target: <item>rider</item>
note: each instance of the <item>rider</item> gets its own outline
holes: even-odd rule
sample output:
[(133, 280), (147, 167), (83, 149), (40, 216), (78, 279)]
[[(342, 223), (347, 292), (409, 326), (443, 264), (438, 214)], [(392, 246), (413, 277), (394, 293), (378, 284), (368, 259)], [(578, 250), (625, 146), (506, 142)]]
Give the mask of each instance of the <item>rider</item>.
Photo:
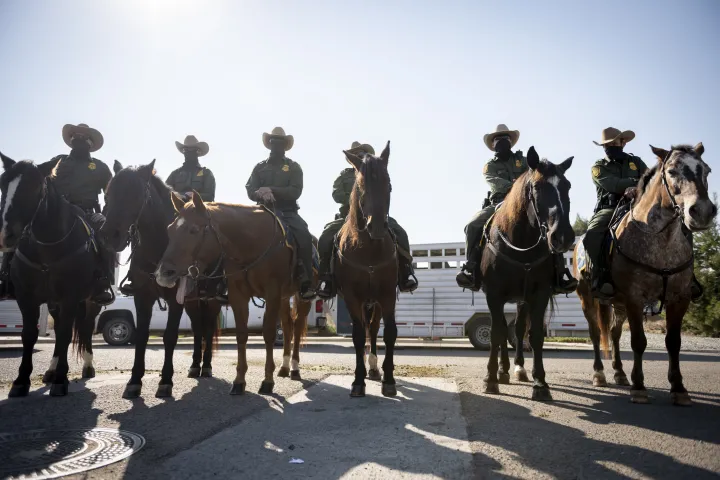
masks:
[[(349, 211), (350, 205), (350, 197), (355, 181), (355, 169), (351, 167), (343, 170), (334, 182), (332, 195), (335, 202), (340, 204), (339, 212), (335, 216), (335, 220), (326, 225), (318, 241), (318, 251), (320, 258), (319, 272), (320, 276), (320, 284), (318, 288), (318, 295), (322, 298), (331, 298), (336, 294), (332, 275), (330, 271), (331, 258), (333, 253), (334, 241), (335, 236), (341, 228)], [(400, 254), (398, 286), (401, 292), (412, 292), (417, 288), (418, 284), (414, 276), (408, 236), (405, 230), (392, 217), (388, 216), (388, 224), (396, 238)], [(367, 144), (361, 144), (357, 141), (352, 143), (349, 152), (357, 155), (375, 154), (373, 147)]]
[[(62, 128), (62, 138), (71, 149), (68, 155), (62, 154), (52, 158), (58, 161), (53, 174), (55, 188), (67, 201), (81, 209), (85, 214), (86, 220), (95, 231), (99, 230), (105, 220), (97, 198), (101, 191), (105, 191), (112, 175), (107, 165), (101, 161), (91, 156), (91, 152), (95, 152), (102, 147), (104, 140), (99, 131), (84, 124), (73, 125), (68, 124)], [(102, 306), (112, 303), (114, 297), (110, 290), (113, 283), (115, 257), (95, 237), (100, 256), (100, 269), (92, 300)], [(7, 279), (10, 255), (5, 255), (3, 259), (2, 276)]]
[[(466, 240), (466, 252), (467, 262), (455, 278), (460, 287), (478, 291), (481, 286), (480, 268), (482, 253), (480, 245), (485, 226), (497, 207), (509, 192), (515, 180), (521, 176), (528, 168), (527, 161), (521, 151), (512, 152), (512, 148), (518, 141), (520, 134), (519, 130), (509, 130), (505, 124), (499, 124), (494, 132), (484, 135), (484, 143), (491, 150), (495, 152), (495, 156), (485, 165), (483, 171), (485, 179), (491, 189), (481, 211), (474, 216), (465, 228)], [(556, 294), (573, 292), (577, 286), (577, 282), (572, 276), (566, 266), (563, 253), (554, 254), (555, 264), (555, 270), (553, 290)]]
[[(591, 292), (598, 298), (609, 299), (615, 294), (610, 272), (602, 247), (609, 228), (609, 224), (620, 199), (624, 196), (633, 197), (639, 180), (647, 169), (646, 164), (638, 157), (623, 151), (626, 144), (635, 138), (635, 133), (629, 130), (621, 131), (611, 126), (602, 131), (601, 142), (593, 142), (604, 149), (606, 157), (595, 162), (592, 168), (592, 176), (597, 192), (597, 201), (594, 213), (588, 224), (588, 228), (583, 242), (591, 264)], [(702, 294), (702, 288), (693, 274), (691, 289), (693, 300), (697, 300)], [(692, 233), (684, 228), (688, 239), (692, 244)]]
[[(184, 156), (184, 162), (182, 166), (171, 173), (165, 182), (187, 202), (191, 200), (193, 190), (197, 191), (204, 202), (214, 201), (216, 185), (215, 177), (210, 169), (199, 164), (199, 158), (207, 154), (210, 146), (205, 142), (199, 142), (194, 135), (187, 135), (183, 143), (175, 142), (176, 147)], [(132, 281), (122, 284), (121, 292), (126, 295), (134, 295)]]
[(248, 197), (259, 204), (265, 205), (272, 209), (275, 213), (290, 229), (293, 234), (297, 248), (298, 267), (301, 271), (300, 277), (300, 297), (306, 300), (312, 299), (316, 295), (312, 285), (313, 274), (312, 265), (312, 238), (306, 223), (297, 213), (299, 208), (297, 201), (302, 194), (303, 184), (303, 172), (299, 164), (286, 157), (285, 153), (293, 147), (294, 139), (292, 135), (286, 135), (284, 130), (280, 127), (275, 127), (271, 133), (263, 133), (263, 144), (270, 152), (268, 159), (262, 161), (255, 166), (248, 180), (246, 187)]

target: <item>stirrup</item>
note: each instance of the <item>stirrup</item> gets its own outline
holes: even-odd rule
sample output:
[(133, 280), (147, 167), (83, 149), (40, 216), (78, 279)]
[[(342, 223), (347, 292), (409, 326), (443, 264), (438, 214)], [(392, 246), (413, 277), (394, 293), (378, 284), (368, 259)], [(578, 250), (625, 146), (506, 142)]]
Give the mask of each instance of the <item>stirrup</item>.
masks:
[(401, 292), (406, 293), (410, 293), (414, 291), (418, 288), (418, 282), (417, 278), (414, 274), (410, 274), (410, 275), (400, 282), (399, 282), (398, 286)]

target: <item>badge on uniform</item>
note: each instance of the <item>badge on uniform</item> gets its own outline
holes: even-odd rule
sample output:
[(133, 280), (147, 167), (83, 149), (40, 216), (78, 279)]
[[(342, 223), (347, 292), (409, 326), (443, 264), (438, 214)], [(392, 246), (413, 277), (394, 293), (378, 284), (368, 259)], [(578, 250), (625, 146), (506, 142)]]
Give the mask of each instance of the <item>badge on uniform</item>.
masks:
[(88, 165), (88, 168), (91, 170), (95, 170), (97, 167), (95, 163), (94, 162), (90, 162)]
[(595, 179), (596, 178), (600, 175), (600, 167), (598, 166), (593, 166), (592, 169), (592, 175)]
[(637, 169), (637, 165), (636, 167), (635, 163), (631, 162), (629, 164), (629, 168), (632, 170), (636, 171)]
[(202, 168), (197, 174), (196, 176), (201, 177), (199, 176), (204, 176), (204, 171)]
[(289, 165), (285, 165), (282, 167), (282, 171), (284, 172), (288, 172), (290, 168), (289, 169)]
[(515, 165), (518, 169), (519, 168), (522, 166), (521, 160), (517, 159), (516, 160)]

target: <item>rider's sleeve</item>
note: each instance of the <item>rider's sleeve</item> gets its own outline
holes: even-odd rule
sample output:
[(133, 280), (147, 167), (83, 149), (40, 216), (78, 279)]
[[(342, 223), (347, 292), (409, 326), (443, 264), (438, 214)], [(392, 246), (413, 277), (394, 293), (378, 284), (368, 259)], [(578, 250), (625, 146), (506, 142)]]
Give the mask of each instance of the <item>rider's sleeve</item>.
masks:
[(335, 202), (342, 205), (349, 204), (349, 200), (350, 192), (345, 191), (344, 185), (342, 171), (340, 176), (338, 176), (334, 182), (333, 186), (332, 197)]
[(623, 194), (627, 188), (635, 186), (637, 183), (637, 179), (633, 178), (621, 178), (609, 170), (603, 165), (595, 165), (592, 169), (593, 182), (602, 189), (614, 194)]
[(303, 172), (299, 164), (295, 163), (291, 163), (291, 174), (288, 186), (280, 187), (271, 187), (271, 190), (274, 196), (279, 200), (295, 201), (298, 200), (302, 193), (303, 187)]
[(256, 166), (250, 176), (246, 184), (246, 190), (248, 198), (253, 201), (257, 202), (261, 199), (254, 193), (260, 188), (259, 179), (256, 173), (257, 166)]
[(204, 172), (203, 191), (199, 192), (203, 201), (207, 202), (211, 202), (215, 200), (216, 181), (213, 174), (210, 170), (206, 168)]
[(485, 180), (493, 193), (507, 194), (512, 186), (512, 182), (499, 176), (497, 170), (496, 162), (488, 162), (485, 166), (483, 171)]

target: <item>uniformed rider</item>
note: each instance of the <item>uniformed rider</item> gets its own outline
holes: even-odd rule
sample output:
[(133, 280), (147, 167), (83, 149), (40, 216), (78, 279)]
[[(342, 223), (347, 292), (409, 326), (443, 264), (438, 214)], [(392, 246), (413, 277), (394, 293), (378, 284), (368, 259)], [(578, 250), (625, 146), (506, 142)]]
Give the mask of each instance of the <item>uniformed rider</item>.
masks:
[(263, 133), (263, 144), (270, 152), (268, 158), (255, 166), (246, 184), (247, 195), (253, 201), (266, 206), (274, 211), (290, 229), (295, 240), (295, 244), (298, 250), (297, 255), (300, 285), (300, 296), (304, 299), (311, 299), (316, 295), (312, 285), (313, 274), (312, 265), (312, 238), (306, 223), (298, 214), (299, 207), (297, 201), (302, 194), (303, 186), (303, 172), (299, 164), (286, 156), (286, 152), (293, 148), (294, 140), (293, 135), (286, 135), (284, 130), (280, 127), (275, 127), (271, 133)]
[[(528, 168), (527, 161), (521, 151), (511, 151), (519, 139), (520, 134), (519, 130), (509, 130), (505, 124), (499, 124), (494, 132), (484, 135), (484, 143), (490, 150), (495, 152), (494, 157), (485, 164), (483, 171), (485, 180), (490, 187), (490, 191), (481, 210), (474, 216), (465, 228), (466, 240), (466, 263), (456, 277), (457, 284), (461, 287), (476, 291), (480, 290), (482, 283), (480, 275), (480, 267), (482, 252), (480, 244), (485, 226), (497, 207), (504, 199), (509, 192), (515, 180), (521, 176)], [(553, 287), (554, 293), (570, 293), (574, 291), (578, 282), (573, 278), (565, 264), (564, 254), (554, 254), (555, 266), (554, 283)]]
[[(332, 298), (335, 294), (334, 280), (330, 271), (330, 267), (334, 244), (334, 238), (344, 223), (350, 208), (350, 196), (355, 183), (355, 169), (351, 167), (342, 170), (334, 182), (332, 195), (335, 202), (341, 205), (339, 211), (335, 216), (335, 220), (326, 225), (318, 241), (318, 252), (320, 259), (319, 271), (320, 275), (320, 283), (317, 293), (322, 298)], [(417, 288), (418, 284), (413, 271), (408, 235), (404, 229), (400, 226), (394, 218), (388, 216), (388, 226), (395, 236), (399, 249), (399, 257), (398, 286), (401, 292), (412, 292)], [(374, 148), (367, 144), (361, 144), (357, 141), (352, 143), (349, 152), (358, 155), (375, 154)]]

